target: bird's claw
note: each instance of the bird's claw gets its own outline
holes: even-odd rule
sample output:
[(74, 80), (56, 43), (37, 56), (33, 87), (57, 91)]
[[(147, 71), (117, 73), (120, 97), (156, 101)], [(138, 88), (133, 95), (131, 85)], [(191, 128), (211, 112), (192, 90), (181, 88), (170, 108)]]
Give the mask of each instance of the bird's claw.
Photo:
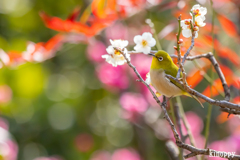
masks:
[(165, 100), (163, 103), (162, 101), (162, 104), (166, 109), (167, 103)]

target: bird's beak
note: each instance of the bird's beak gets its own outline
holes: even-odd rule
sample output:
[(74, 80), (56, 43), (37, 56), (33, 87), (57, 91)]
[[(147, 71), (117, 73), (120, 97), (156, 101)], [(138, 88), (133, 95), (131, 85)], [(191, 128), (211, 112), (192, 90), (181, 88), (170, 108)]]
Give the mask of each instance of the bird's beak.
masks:
[(151, 53), (148, 53), (148, 55), (150, 55), (154, 57), (156, 57), (155, 54)]

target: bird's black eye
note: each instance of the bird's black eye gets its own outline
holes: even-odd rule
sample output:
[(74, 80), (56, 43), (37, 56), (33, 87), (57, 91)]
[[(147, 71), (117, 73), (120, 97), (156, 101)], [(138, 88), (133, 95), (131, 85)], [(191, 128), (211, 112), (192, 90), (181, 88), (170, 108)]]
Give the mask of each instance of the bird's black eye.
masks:
[(163, 60), (163, 57), (159, 57), (158, 60), (161, 61)]

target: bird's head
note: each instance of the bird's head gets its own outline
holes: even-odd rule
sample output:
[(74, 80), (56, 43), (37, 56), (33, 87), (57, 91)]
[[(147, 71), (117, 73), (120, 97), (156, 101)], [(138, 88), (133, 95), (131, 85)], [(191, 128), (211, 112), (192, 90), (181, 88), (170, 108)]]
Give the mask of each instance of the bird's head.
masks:
[(160, 50), (154, 54), (153, 53), (149, 53), (149, 55), (153, 56), (151, 67), (151, 69), (164, 69), (170, 67), (173, 63), (172, 59), (171, 58), (168, 53), (162, 50)]

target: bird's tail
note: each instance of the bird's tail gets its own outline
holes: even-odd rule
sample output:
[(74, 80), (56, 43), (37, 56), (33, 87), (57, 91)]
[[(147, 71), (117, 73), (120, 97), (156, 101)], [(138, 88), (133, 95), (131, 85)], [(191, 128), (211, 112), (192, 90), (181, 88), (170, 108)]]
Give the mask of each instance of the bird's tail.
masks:
[(200, 104), (203, 109), (204, 107), (200, 100), (194, 95), (190, 94), (186, 92), (187, 93), (183, 95), (185, 95), (193, 98)]

